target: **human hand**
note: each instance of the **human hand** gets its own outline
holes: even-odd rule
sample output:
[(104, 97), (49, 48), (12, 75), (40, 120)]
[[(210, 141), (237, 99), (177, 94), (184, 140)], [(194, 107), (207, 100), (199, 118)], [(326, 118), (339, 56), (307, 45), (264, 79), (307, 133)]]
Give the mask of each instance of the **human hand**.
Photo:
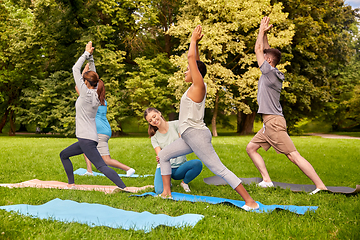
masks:
[(270, 18), (266, 16), (262, 18), (260, 25), (260, 31), (264, 31), (262, 32), (267, 33), (273, 26), (272, 24), (270, 25), (269, 26)]
[(86, 45), (85, 51), (90, 52), (88, 53), (92, 54), (94, 50), (94, 47), (92, 47), (92, 43), (90, 40)]
[(193, 41), (193, 40), (197, 42), (197, 43), (201, 40), (204, 35), (202, 33), (202, 29), (201, 25), (197, 25), (192, 34), (191, 41)]
[(158, 163), (160, 163), (160, 159), (159, 156), (156, 156), (156, 159)]

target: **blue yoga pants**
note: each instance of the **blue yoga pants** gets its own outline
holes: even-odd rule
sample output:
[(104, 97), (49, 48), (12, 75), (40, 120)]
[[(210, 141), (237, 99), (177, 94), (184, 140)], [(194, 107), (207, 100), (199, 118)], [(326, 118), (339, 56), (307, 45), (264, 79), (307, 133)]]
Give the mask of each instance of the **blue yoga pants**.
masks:
[[(188, 184), (190, 182), (194, 179), (201, 173), (203, 166), (201, 161), (197, 159), (193, 160), (187, 161), (181, 165), (177, 168), (172, 168), (171, 178), (175, 180), (179, 180), (183, 179), (184, 183)], [(161, 171), (160, 168), (157, 168), (155, 174), (154, 182), (155, 192), (157, 194), (161, 194), (163, 191), (163, 183), (161, 175)]]

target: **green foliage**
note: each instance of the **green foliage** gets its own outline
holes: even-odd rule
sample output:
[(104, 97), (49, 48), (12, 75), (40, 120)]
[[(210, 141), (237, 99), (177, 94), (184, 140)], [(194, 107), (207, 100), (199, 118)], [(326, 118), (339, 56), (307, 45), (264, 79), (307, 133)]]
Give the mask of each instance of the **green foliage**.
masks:
[(126, 87), (129, 92), (129, 96), (131, 100), (130, 106), (138, 118), (140, 122), (144, 122), (143, 118), (144, 110), (149, 107), (154, 107), (160, 110), (165, 115), (172, 112), (172, 107), (175, 101), (173, 94), (175, 89), (168, 87), (168, 79), (172, 76), (175, 71), (174, 67), (166, 56), (166, 54), (158, 54), (156, 58), (148, 59), (145, 57), (134, 59), (138, 65), (138, 69), (128, 73), (129, 77), (126, 83)]
[[(359, 15), (349, 6), (345, 6), (343, 0), (331, 0), (309, 1), (292, 0), (288, 1), (271, 1), (274, 3), (281, 2), (284, 6), (283, 11), (289, 13), (289, 19), (295, 26), (295, 34), (291, 46), (282, 49), (284, 56), (291, 64), (286, 67), (287, 72), (286, 77), (291, 84), (283, 91), (282, 96), (284, 113), (291, 131), (295, 123), (302, 118), (306, 116), (318, 117), (323, 116), (327, 121), (338, 122), (337, 117), (328, 118), (341, 107), (343, 109), (340, 98), (344, 98), (352, 84), (351, 76), (344, 76), (351, 72), (347, 69), (355, 53), (354, 42), (358, 33), (356, 19)], [(358, 71), (356, 71), (357, 79), (359, 76)]]
[(10, 134), (14, 134), (15, 128), (15, 111), (20, 105), (19, 99), (21, 95), (21, 89), (31, 84), (31, 80), (30, 76), (38, 74), (39, 58), (40, 57), (37, 43), (33, 43), (34, 35), (33, 27), (34, 25), (34, 17), (32, 13), (29, 9), (24, 9), (19, 5), (15, 4), (11, 0), (1, 1), (0, 8), (0, 16), (1, 20), (0, 27), (0, 72), (0, 110), (1, 114), (0, 133), (5, 123), (9, 120), (11, 124)]
[(25, 122), (29, 124), (33, 123), (42, 128), (52, 128), (53, 132), (65, 134), (67, 136), (74, 136), (75, 132), (75, 103), (77, 96), (75, 89), (74, 79), (73, 78), (72, 73), (64, 71), (58, 71), (45, 79), (33, 79), (34, 86), (30, 89), (24, 90), (24, 95), (21, 100), (26, 103), (28, 107), (19, 110), (19, 119), (21, 122)]
[[(10, 122), (10, 132), (16, 129), (15, 123), (20, 124), (36, 123), (42, 126), (49, 124), (60, 131), (69, 135), (74, 134), (70, 126), (73, 122), (73, 82), (68, 76), (74, 63), (84, 50), (85, 42), (92, 40), (96, 49), (94, 55), (98, 73), (105, 83), (109, 107), (108, 116), (113, 132), (123, 132), (122, 123), (130, 117), (140, 117), (143, 109), (150, 105), (160, 108), (168, 114), (178, 108), (178, 100), (188, 86), (183, 80), (183, 73), (187, 66), (186, 54), (191, 33), (197, 24), (202, 24), (205, 37), (200, 43), (201, 60), (208, 64), (208, 75), (204, 78), (208, 86), (207, 114), (206, 119), (211, 121), (210, 115), (218, 108), (217, 115), (225, 121), (230, 113), (250, 114), (257, 110), (256, 96), (258, 79), (260, 75), (253, 50), (260, 20), (265, 15), (269, 15), (274, 26), (269, 35), (269, 44), (283, 51), (283, 59), (278, 68), (287, 74), (281, 101), (290, 131), (302, 117), (313, 117), (330, 122), (334, 130), (359, 125), (358, 89), (360, 76), (358, 71), (359, 49), (358, 29), (356, 20), (360, 15), (340, 0), (303, 1), (297, 0), (284, 1), (272, 0), (251, 1), (247, 0), (173, 0), (140, 0), (70, 1), (40, 0), (34, 1), (2, 0), (0, 4), (0, 130)], [(54, 89), (67, 95), (58, 98), (62, 100), (47, 103), (41, 96), (55, 94)], [(53, 86), (45, 81), (61, 77), (71, 85)], [(49, 108), (70, 113), (44, 115), (54, 111)], [(65, 101), (72, 102), (66, 107)]]
[[(183, 80), (183, 73), (186, 69), (187, 65), (187, 51), (191, 33), (197, 24), (201, 24), (203, 29), (204, 37), (199, 43), (200, 59), (207, 64), (208, 73), (204, 80), (207, 84), (207, 99), (206, 106), (211, 109), (216, 109), (218, 103), (221, 107), (220, 111), (226, 114), (239, 111), (249, 114), (257, 109), (257, 105), (253, 104), (256, 100), (257, 81), (260, 75), (259, 68), (253, 68), (256, 63), (256, 58), (253, 50), (257, 35), (257, 29), (260, 21), (264, 14), (268, 14), (272, 20), (272, 23), (277, 25), (269, 36), (270, 40), (270, 44), (274, 47), (283, 47), (290, 44), (294, 31), (293, 32), (294, 25), (286, 23), (287, 14), (282, 12), (282, 4), (276, 4), (271, 6), (269, 1), (264, 0), (255, 2), (251, 1), (223, 0), (216, 1), (200, 0), (189, 0), (184, 2), (184, 6), (180, 10), (177, 24), (171, 27), (169, 31), (170, 34), (180, 39), (180, 44), (176, 50), (185, 52), (180, 56), (172, 56), (171, 61), (179, 67), (179, 69), (170, 80), (170, 85), (176, 88), (175, 94), (177, 99), (180, 99), (187, 85)], [(219, 95), (219, 103), (215, 102)]]

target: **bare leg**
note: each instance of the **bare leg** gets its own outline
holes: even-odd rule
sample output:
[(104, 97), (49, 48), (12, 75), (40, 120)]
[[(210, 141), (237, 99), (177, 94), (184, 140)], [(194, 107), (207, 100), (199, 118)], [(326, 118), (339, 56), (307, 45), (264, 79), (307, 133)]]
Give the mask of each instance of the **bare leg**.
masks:
[(111, 158), (110, 155), (106, 155), (102, 156), (102, 157), (105, 163), (109, 166), (127, 171), (131, 168), (124, 164), (123, 164), (118, 161)]
[(171, 179), (171, 175), (162, 175), (163, 187), (163, 191), (161, 195), (163, 197), (168, 197), (170, 196), (171, 198), (171, 192), (170, 185)]
[(298, 166), (303, 173), (311, 179), (318, 189), (324, 190), (328, 189), (326, 187), (316, 172), (312, 166), (306, 159), (302, 157), (298, 151), (294, 151), (286, 155), (289, 159), (291, 161)]
[(90, 160), (85, 156), (87, 155), (83, 154), (86, 162), (87, 168), (87, 172), (92, 173), (93, 173), (92, 170), (92, 166)]
[(258, 207), (258, 205), (252, 198), (243, 186), (244, 185), (240, 184), (234, 189), (245, 201), (245, 204), (250, 207), (254, 208)]
[(271, 179), (266, 168), (265, 162), (264, 161), (260, 154), (257, 151), (261, 146), (257, 144), (251, 142), (247, 145), (246, 150), (249, 156), (252, 160), (254, 164), (257, 168), (262, 176), (264, 182), (271, 182)]

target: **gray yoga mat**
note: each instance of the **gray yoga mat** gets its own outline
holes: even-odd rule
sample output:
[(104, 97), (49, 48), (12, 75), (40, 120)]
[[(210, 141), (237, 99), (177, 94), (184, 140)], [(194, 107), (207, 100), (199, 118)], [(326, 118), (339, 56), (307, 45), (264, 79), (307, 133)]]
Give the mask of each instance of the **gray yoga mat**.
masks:
[[(294, 192), (301, 192), (299, 191), (311, 192), (316, 189), (315, 185), (295, 184), (286, 183), (278, 182), (273, 182), (273, 183), (275, 187), (279, 187), (285, 189), (289, 189)], [(339, 187), (327, 186), (329, 192), (335, 193), (350, 194), (356, 194), (360, 192), (360, 185), (356, 185), (356, 188), (344, 187)], [(206, 184), (211, 185), (227, 185), (226, 181), (221, 178), (222, 177), (217, 176), (214, 176), (206, 178), (203, 179)], [(254, 177), (256, 178), (241, 178), (244, 184), (248, 185), (252, 183), (260, 183), (262, 180), (262, 178)]]

